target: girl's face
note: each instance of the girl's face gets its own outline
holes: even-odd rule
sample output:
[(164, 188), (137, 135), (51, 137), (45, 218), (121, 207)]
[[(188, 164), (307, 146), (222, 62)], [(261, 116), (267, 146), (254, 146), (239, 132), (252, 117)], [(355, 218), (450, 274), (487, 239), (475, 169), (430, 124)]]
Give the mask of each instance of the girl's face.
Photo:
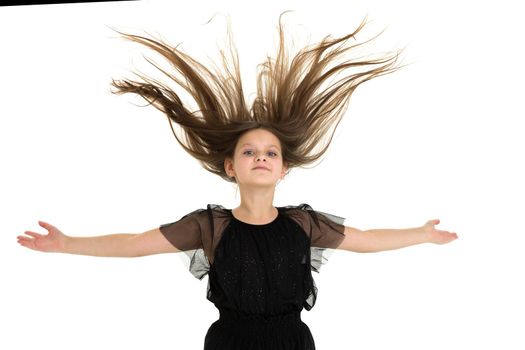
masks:
[(233, 163), (229, 158), (225, 162), (226, 173), (230, 176), (235, 176), (238, 184), (263, 185), (275, 185), (278, 179), (282, 179), (287, 169), (283, 163), (280, 141), (274, 134), (262, 128), (253, 129), (243, 134), (239, 139), (235, 149)]

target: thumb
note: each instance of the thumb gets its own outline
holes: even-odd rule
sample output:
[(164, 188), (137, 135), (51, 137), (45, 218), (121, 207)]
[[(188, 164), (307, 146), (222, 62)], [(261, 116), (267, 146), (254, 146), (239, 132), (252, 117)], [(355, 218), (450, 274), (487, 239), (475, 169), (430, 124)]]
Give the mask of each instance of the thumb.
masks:
[(38, 222), (40, 226), (45, 227), (43, 228), (49, 229), (53, 228), (53, 225), (50, 224), (46, 222), (42, 221), (39, 220)]
[(441, 221), (438, 219), (430, 219), (432, 220), (428, 220), (426, 224), (427, 225), (435, 225), (439, 223)]

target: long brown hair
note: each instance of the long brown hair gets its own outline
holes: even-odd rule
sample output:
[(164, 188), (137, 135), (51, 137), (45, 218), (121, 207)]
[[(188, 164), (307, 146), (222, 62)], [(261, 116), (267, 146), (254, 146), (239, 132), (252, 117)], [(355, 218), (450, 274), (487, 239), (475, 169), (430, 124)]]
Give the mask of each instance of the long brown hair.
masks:
[[(275, 61), (270, 58), (258, 66), (256, 98), (250, 108), (246, 105), (240, 76), (237, 50), (231, 40), (231, 32), (228, 25), (233, 69), (228, 66), (229, 62), (221, 49), (222, 62), (227, 71), (225, 76), (217, 69), (214, 74), (208, 68), (180, 50), (163, 41), (136, 35), (118, 32), (126, 39), (142, 44), (159, 53), (183, 76), (184, 80), (179, 79), (169, 72), (148, 61), (191, 94), (199, 107), (199, 111), (191, 112), (182, 102), (176, 92), (160, 82), (138, 74), (145, 82), (127, 80), (119, 81), (112, 80), (111, 85), (118, 89), (111, 93), (120, 94), (131, 92), (141, 96), (167, 116), (174, 136), (184, 149), (199, 161), (205, 169), (220, 176), (226, 181), (235, 182), (235, 178), (231, 178), (225, 173), (224, 164), (226, 157), (233, 158), (237, 141), (244, 132), (256, 128), (264, 128), (274, 134), (281, 142), (283, 163), (288, 166), (288, 170), (315, 162), (325, 153), (353, 92), (360, 84), (375, 77), (393, 72), (400, 68), (396, 63), (401, 50), (377, 59), (365, 60), (347, 60), (323, 72), (326, 66), (348, 50), (364, 44), (373, 39), (345, 48), (348, 38), (353, 38), (365, 25), (366, 17), (354, 32), (338, 38), (325, 37), (320, 43), (303, 49), (289, 62), (281, 19), (286, 10), (279, 17), (279, 47)], [(320, 87), (329, 78), (349, 68), (363, 66), (366, 70), (344, 77), (321, 91)], [(172, 121), (180, 125), (184, 137), (178, 136), (173, 127)], [(320, 143), (331, 130), (330, 138), (324, 145)], [(333, 50), (327, 51), (338, 44)]]

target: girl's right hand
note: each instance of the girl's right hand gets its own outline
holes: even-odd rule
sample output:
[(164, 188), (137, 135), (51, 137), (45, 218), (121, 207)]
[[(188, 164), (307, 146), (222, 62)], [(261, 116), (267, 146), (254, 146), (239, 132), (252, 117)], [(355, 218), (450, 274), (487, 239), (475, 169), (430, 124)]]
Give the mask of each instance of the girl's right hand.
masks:
[(30, 231), (25, 231), (24, 233), (32, 237), (22, 236), (17, 236), (18, 243), (25, 247), (35, 250), (45, 252), (59, 252), (63, 251), (66, 241), (68, 237), (58, 229), (52, 225), (42, 221), (38, 221), (39, 225), (46, 229), (49, 233), (46, 235), (44, 235)]

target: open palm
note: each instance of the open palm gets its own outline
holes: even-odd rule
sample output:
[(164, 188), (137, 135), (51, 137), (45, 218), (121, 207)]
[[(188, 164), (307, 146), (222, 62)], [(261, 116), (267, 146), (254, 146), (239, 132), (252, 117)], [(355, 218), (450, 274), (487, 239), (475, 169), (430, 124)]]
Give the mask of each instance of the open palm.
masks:
[(440, 220), (438, 219), (434, 219), (428, 221), (423, 227), (424, 231), (429, 235), (430, 242), (438, 244), (443, 244), (448, 243), (458, 238), (458, 236), (455, 232), (451, 232), (443, 230), (439, 230), (435, 228), (435, 225), (439, 224)]
[(67, 236), (65, 235), (58, 229), (52, 225), (42, 221), (38, 221), (39, 225), (46, 229), (49, 233), (45, 235), (30, 231), (24, 231), (25, 234), (32, 237), (22, 236), (17, 236), (18, 242), (20, 244), (23, 246), (34, 250), (46, 252), (57, 252), (64, 248), (65, 241)]

